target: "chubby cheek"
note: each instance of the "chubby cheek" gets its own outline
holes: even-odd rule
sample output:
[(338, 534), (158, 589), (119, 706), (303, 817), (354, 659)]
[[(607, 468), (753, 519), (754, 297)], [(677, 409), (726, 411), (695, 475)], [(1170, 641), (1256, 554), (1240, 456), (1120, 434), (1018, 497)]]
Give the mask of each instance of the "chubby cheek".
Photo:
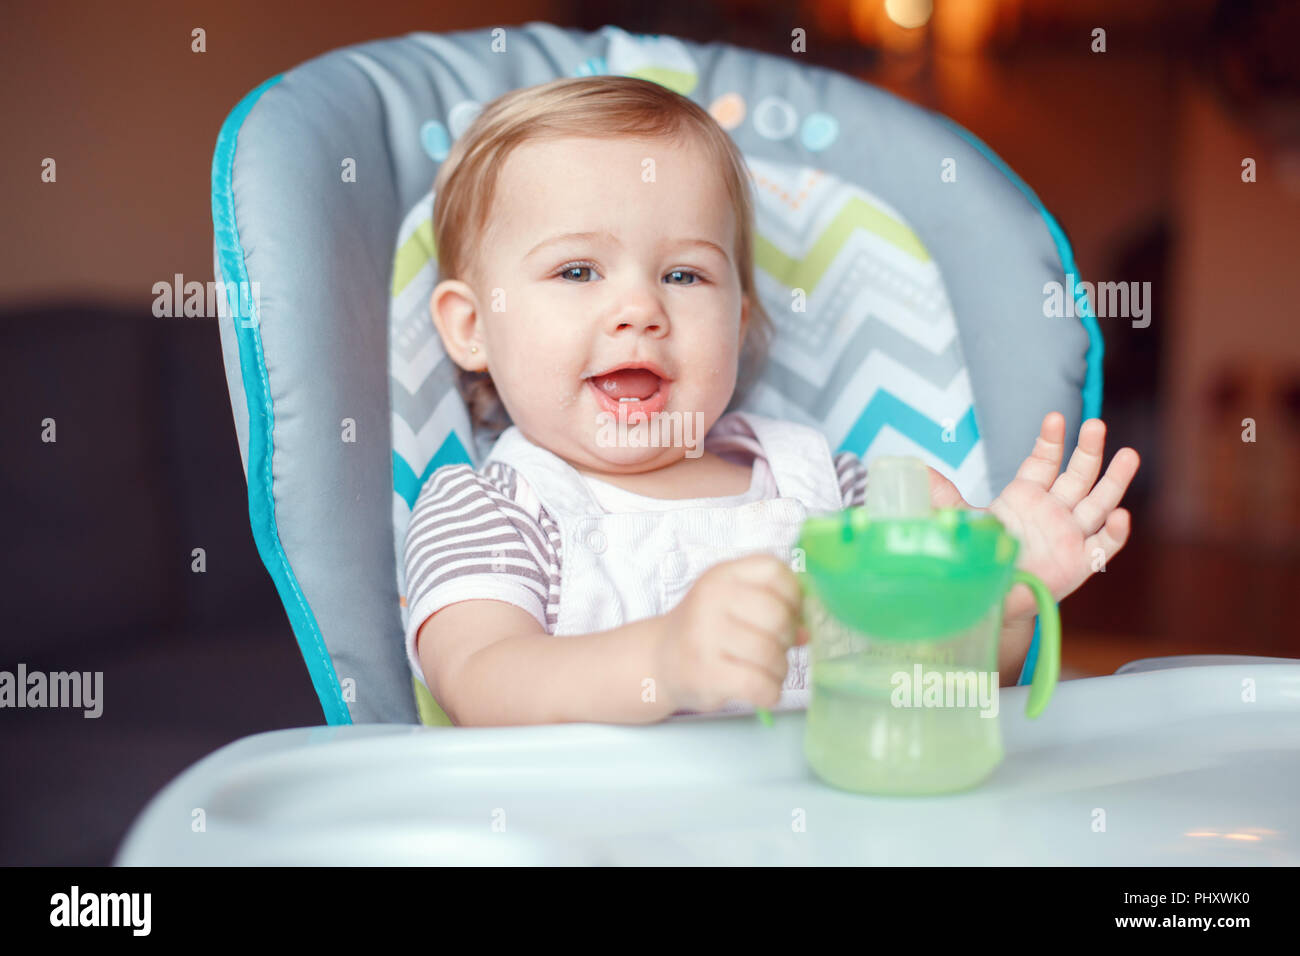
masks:
[(693, 346), (688, 354), (691, 367), (700, 374), (702, 383), (726, 383), (735, 379), (737, 373), (740, 353), (739, 343), (722, 338), (712, 337)]
[(547, 413), (571, 403), (584, 385), (580, 378), (582, 369), (576, 366), (572, 351), (567, 353), (554, 342), (542, 338), (529, 340), (530, 344), (523, 348), (511, 348), (507, 358), (493, 369), (494, 380), (498, 380), (498, 389), (509, 394), (517, 404), (542, 413)]
[(684, 374), (679, 381), (679, 390), (674, 402), (682, 410), (699, 411), (709, 415), (720, 413), (730, 401), (736, 383), (738, 354), (735, 349), (715, 348), (695, 354), (683, 368)]

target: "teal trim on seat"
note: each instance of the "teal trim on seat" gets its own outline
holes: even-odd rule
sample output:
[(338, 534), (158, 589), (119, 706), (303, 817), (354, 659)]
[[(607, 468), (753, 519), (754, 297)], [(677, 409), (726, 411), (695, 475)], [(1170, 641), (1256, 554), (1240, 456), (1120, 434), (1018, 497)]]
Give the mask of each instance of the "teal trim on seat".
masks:
[[(1104, 352), (1104, 340), (1099, 326), (1086, 295), (1080, 288), (1078, 273), (1071, 246), (1063, 230), (1030, 187), (989, 147), (968, 130), (942, 114), (933, 113), (973, 146), (1014, 184), (1035, 206), (1044, 220), (1057, 248), (1065, 278), (1075, 283), (1075, 311), (1089, 335), (1089, 346), (1086, 358), (1087, 365), (1082, 393), (1082, 420), (1100, 417), (1103, 384), (1102, 379), (1102, 363)], [(1038, 652), (1040, 632), (1039, 623), (1036, 617), (1034, 635), (1018, 683), (1022, 685), (1032, 683)]]
[(234, 158), (240, 127), (260, 97), (282, 77), (276, 74), (245, 96), (224, 121), (217, 140), (212, 169), (212, 212), (221, 278), (226, 288), (238, 346), (241, 373), (248, 409), (247, 480), (250, 520), (256, 546), (283, 603), (329, 725), (353, 723), (335, 671), (314, 616), (290, 566), (278, 534), (273, 491), (272, 461), (275, 418), (261, 341), (258, 306), (255, 296), (242, 296), (231, 290), (251, 289), (236, 221), (232, 180)]

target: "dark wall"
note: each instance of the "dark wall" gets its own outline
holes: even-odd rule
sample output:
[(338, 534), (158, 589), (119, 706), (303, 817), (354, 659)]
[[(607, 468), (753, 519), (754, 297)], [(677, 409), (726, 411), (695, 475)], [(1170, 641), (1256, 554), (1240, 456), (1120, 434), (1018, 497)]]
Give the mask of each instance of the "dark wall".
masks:
[[(0, 659), (11, 661), (67, 652), (107, 640), (123, 647), (148, 644), (154, 632), (284, 618), (272, 584), (255, 550), (248, 519), (247, 498), (214, 319), (162, 319), (103, 306), (68, 304), (0, 314), (0, 379), (5, 390), (0, 429), (1, 491), (6, 507), (5, 533), (0, 539), (5, 625), (0, 636)], [(192, 571), (194, 548), (204, 548), (206, 571)], [(52, 419), (55, 441), (42, 441), (45, 419)]]

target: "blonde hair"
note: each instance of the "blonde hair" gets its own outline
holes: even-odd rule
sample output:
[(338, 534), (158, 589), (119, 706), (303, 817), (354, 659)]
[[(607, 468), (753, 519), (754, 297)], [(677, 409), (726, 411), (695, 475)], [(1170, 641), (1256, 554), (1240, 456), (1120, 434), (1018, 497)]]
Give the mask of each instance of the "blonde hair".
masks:
[[(570, 137), (634, 136), (647, 138), (693, 136), (702, 144), (712, 166), (720, 171), (735, 211), (735, 260), (742, 292), (750, 297), (750, 318), (741, 356), (737, 387), (729, 408), (738, 403), (759, 376), (775, 329), (758, 296), (754, 275), (754, 213), (749, 184), (750, 172), (733, 140), (700, 105), (657, 83), (623, 75), (559, 79), (510, 92), (488, 103), (453, 146), (438, 172), (434, 184), (433, 230), (441, 280), (476, 275), (476, 256), (492, 205), (499, 173), (510, 153), (525, 142)], [(457, 386), (469, 409), (473, 426), (500, 430), (510, 423), (489, 373), (459, 370)]]

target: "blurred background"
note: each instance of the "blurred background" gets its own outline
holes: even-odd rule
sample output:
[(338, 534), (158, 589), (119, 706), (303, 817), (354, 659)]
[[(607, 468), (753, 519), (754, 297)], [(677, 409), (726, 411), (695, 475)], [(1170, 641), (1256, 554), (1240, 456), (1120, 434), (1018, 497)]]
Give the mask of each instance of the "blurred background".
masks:
[[(589, 31), (605, 26), (744, 46), (840, 70), (950, 116), (989, 144), (1036, 192), (1067, 232), (1084, 281), (1151, 282), (1150, 324), (1102, 317), (1108, 456), (1127, 443), (1144, 463), (1124, 502), (1134, 515), (1132, 540), (1108, 568), (1062, 604), (1064, 678), (1110, 673), (1130, 659), (1177, 654), (1226, 653), (1300, 657), (1290, 597), (1300, 591), (1300, 158), (1300, 4), (1257, 0), (934, 0), (671, 0), (623, 5), (585, 0), (482, 0), (474, 5), (320, 0), (310, 6), (247, 0), (185, 4), (129, 0), (111, 5), (66, 2), (10, 4), (0, 44), (5, 148), (0, 154), (6, 234), (0, 264), (4, 609), (0, 669), (104, 671), (105, 715), (86, 721), (80, 711), (0, 709), (0, 864), (106, 864), (147, 799), (191, 763), (240, 736), (324, 720), (286, 617), (254, 547), (215, 318), (154, 318), (155, 282), (212, 278), (211, 156), (221, 122), (243, 95), (267, 77), (336, 47), (416, 31), (478, 29), (540, 20)], [(206, 549), (206, 573), (191, 573), (191, 549)], [(206, 30), (207, 52), (191, 53), (191, 29)], [(791, 30), (806, 30), (806, 53), (790, 53)], [(41, 182), (43, 158), (57, 159), (57, 182)], [(41, 442), (43, 419), (57, 420), (57, 443)]]

